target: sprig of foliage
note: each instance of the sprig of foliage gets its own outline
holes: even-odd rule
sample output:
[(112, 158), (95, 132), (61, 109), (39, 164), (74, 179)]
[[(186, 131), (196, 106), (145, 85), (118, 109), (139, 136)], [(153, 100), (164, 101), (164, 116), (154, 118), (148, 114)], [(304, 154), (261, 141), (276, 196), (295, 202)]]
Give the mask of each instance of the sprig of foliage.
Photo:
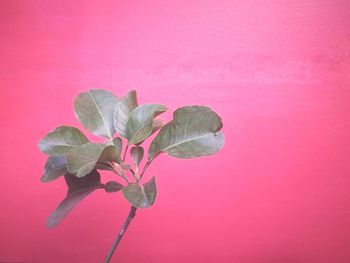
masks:
[[(108, 193), (121, 191), (126, 200), (131, 204), (130, 212), (107, 257), (105, 263), (109, 261), (129, 224), (135, 215), (137, 208), (147, 208), (154, 204), (157, 194), (157, 189), (155, 177), (146, 182), (142, 182), (143, 175), (154, 159), (162, 153), (166, 153), (176, 158), (191, 158), (211, 155), (219, 151), (224, 146), (224, 138), (221, 132), (222, 124), (221, 118), (208, 107), (200, 106), (187, 106), (177, 109), (173, 115), (173, 119), (165, 125), (156, 117), (166, 111), (168, 107), (158, 104), (138, 104), (136, 91), (131, 91), (120, 99), (107, 90), (90, 90), (80, 94), (75, 100), (74, 104), (75, 114), (83, 126), (94, 135), (103, 137), (108, 140), (102, 143), (89, 142), (87, 138), (79, 129), (69, 126), (61, 126), (48, 133), (39, 143), (40, 150), (48, 156), (41, 182), (50, 182), (64, 176), (68, 189), (66, 197), (49, 217), (46, 224), (50, 228), (58, 225), (73, 208), (88, 195), (98, 189), (103, 189)], [(126, 182), (109, 181), (103, 185), (98, 170), (109, 170)], [(140, 165), (146, 152), (141, 144), (157, 131), (158, 133), (152, 141), (147, 153), (147, 160), (141, 169)], [(126, 163), (125, 159), (129, 152), (133, 164)]]

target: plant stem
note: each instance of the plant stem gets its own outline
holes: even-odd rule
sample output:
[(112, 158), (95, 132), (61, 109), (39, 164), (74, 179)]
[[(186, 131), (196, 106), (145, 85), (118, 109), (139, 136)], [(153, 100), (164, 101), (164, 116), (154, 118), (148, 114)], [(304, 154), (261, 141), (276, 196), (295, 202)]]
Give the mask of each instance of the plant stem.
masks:
[(119, 233), (110, 250), (105, 260), (105, 263), (109, 263), (119, 243), (128, 227), (132, 219), (135, 217), (137, 208), (133, 206), (131, 206), (129, 213)]

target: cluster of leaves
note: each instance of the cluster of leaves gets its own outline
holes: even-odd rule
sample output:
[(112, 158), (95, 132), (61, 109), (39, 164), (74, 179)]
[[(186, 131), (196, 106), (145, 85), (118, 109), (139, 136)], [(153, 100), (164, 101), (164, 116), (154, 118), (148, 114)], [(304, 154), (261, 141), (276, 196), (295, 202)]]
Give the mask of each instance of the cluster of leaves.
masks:
[[(157, 193), (155, 178), (153, 177), (147, 182), (141, 183), (142, 176), (153, 160), (162, 152), (178, 158), (190, 158), (214, 154), (221, 149), (224, 143), (223, 135), (220, 131), (223, 126), (220, 117), (208, 107), (200, 106), (187, 106), (177, 109), (173, 115), (173, 119), (165, 125), (156, 117), (167, 110), (166, 106), (158, 104), (138, 104), (135, 90), (131, 91), (120, 99), (107, 90), (90, 90), (80, 94), (75, 100), (74, 104), (75, 114), (83, 126), (93, 134), (105, 138), (104, 143), (93, 143), (77, 128), (69, 126), (61, 126), (50, 132), (39, 142), (39, 149), (49, 156), (45, 166), (45, 172), (41, 178), (41, 182), (50, 182), (64, 175), (68, 188), (66, 197), (48, 219), (47, 226), (54, 227), (84, 198), (97, 189), (103, 189), (107, 192), (114, 192), (121, 191), (126, 200), (133, 206), (137, 208), (147, 208), (154, 203)], [(125, 181), (125, 185), (113, 180), (102, 185), (99, 170), (108, 170), (113, 172)], [(151, 142), (147, 155), (147, 160), (141, 169), (140, 165), (144, 155), (144, 148), (140, 145), (155, 132), (159, 132)], [(129, 164), (124, 161), (128, 151), (133, 163)]]

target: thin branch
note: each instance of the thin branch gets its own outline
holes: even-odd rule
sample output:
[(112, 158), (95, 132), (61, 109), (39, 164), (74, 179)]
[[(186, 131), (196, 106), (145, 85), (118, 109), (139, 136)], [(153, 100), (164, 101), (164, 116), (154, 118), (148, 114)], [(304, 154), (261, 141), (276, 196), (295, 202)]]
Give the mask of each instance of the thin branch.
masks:
[(128, 150), (129, 145), (127, 144), (125, 149), (122, 161), (124, 162), (126, 157), (126, 154)]
[(117, 173), (115, 173), (125, 180), (127, 184), (130, 184), (130, 181), (126, 178), (124, 174), (120, 175)]
[(140, 181), (139, 180), (139, 178), (135, 172), (131, 167), (129, 170), (131, 173), (136, 182)]
[(152, 161), (150, 160), (148, 160), (143, 168), (143, 169), (141, 173), (137, 182), (139, 182), (142, 178), (143, 175), (147, 169), (150, 165)]
[(130, 211), (119, 233), (110, 250), (104, 262), (107, 263), (109, 263), (119, 243), (128, 227), (132, 219), (135, 217), (137, 208), (133, 206), (131, 206)]
[(131, 168), (129, 169), (132, 174), (135, 175), (136, 175), (134, 170)]

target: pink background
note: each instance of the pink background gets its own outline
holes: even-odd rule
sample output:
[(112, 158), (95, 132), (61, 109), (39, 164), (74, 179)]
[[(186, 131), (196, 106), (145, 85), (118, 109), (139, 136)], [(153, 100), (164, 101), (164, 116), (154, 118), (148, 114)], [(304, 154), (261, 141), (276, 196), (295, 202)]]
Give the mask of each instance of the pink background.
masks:
[(163, 155), (155, 161), (147, 175), (157, 175), (159, 194), (156, 203), (151, 209), (139, 211), (118, 250), (114, 262), (169, 262), (301, 263), (350, 262), (350, 159), (350, 91), (350, 2), (346, 0), (263, 1), (257, 0), (175, 1), (13, 1), (1, 0), (0, 5), (0, 118), (1, 162), (2, 172), (0, 188), (0, 262), (102, 262), (130, 207), (120, 194), (95, 193), (82, 202), (57, 229), (46, 230), (44, 220), (66, 194), (63, 179), (46, 185), (39, 181), (46, 158), (37, 148), (38, 140), (55, 127), (64, 124), (81, 127), (73, 115), (73, 99), (81, 92), (93, 87), (109, 89), (121, 96), (128, 90), (136, 88), (142, 103), (161, 102), (173, 109), (183, 105), (200, 104), (209, 105), (223, 117), (226, 145), (219, 154), (207, 158), (188, 160), (177, 159)]

